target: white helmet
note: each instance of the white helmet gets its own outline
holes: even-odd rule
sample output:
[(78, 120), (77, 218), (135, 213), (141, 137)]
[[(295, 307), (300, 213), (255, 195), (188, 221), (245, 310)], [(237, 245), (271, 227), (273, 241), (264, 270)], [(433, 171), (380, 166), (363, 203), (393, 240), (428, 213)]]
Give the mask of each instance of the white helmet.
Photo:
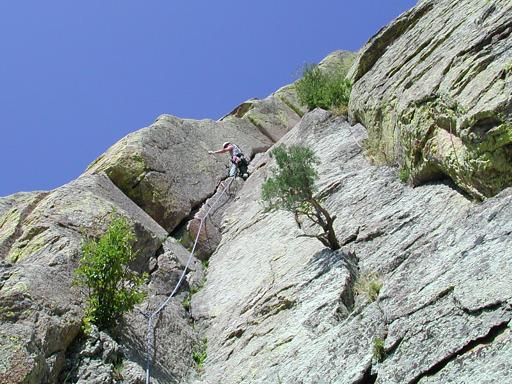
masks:
[(228, 142), (224, 142), (223, 147), (224, 148), (225, 148), (232, 143)]

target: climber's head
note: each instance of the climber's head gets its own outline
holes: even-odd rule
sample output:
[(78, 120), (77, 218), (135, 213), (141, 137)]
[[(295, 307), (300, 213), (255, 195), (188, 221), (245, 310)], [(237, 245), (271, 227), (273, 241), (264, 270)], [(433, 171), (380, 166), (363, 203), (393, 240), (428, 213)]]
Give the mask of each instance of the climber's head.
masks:
[(224, 149), (228, 147), (228, 146), (232, 144), (229, 142), (225, 142), (223, 145), (223, 147)]

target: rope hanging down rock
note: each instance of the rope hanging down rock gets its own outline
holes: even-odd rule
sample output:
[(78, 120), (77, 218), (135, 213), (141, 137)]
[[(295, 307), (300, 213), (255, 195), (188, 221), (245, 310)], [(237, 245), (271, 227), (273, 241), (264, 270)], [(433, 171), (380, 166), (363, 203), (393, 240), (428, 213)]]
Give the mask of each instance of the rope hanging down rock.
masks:
[(146, 378), (146, 384), (150, 384), (150, 374), (154, 349), (154, 330), (153, 323), (154, 319), (168, 304), (179, 288), (186, 274), (195, 251), (202, 228), (210, 213), (231, 185), (236, 177), (235, 175), (230, 181), (225, 183), (223, 191), (215, 200), (201, 220), (194, 243), (185, 267), (174, 289), (164, 302), (153, 312), (148, 316), (147, 339), (147, 355)]

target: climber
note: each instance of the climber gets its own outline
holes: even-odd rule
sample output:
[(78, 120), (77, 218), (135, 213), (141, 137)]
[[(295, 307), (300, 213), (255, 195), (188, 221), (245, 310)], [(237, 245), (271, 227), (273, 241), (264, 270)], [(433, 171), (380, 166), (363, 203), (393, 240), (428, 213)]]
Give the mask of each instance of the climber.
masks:
[(231, 161), (231, 166), (228, 175), (230, 177), (236, 176), (238, 169), (241, 176), (244, 180), (249, 176), (247, 169), (248, 163), (244, 155), (238, 146), (229, 142), (225, 142), (222, 149), (215, 151), (208, 151), (209, 154), (216, 154), (228, 152), (230, 153)]

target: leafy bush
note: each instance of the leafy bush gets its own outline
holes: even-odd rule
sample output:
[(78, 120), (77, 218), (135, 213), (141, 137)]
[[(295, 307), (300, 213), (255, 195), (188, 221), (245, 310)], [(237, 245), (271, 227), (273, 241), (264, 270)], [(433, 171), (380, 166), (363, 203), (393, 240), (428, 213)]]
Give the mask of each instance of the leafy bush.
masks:
[(346, 79), (345, 74), (342, 70), (331, 72), (322, 72), (318, 66), (314, 65), (306, 65), (303, 71), (303, 77), (297, 81), (296, 85), (299, 101), (310, 110), (317, 107), (325, 109), (333, 108), (341, 112), (348, 104), (352, 85), (350, 81)]
[(370, 272), (359, 276), (354, 285), (354, 293), (359, 294), (365, 295), (371, 303), (377, 299), (383, 284), (382, 283), (379, 275), (373, 272)]
[(337, 216), (331, 216), (314, 195), (316, 190), (315, 185), (318, 175), (315, 169), (315, 165), (319, 164), (319, 160), (311, 149), (298, 145), (293, 145), (288, 148), (283, 144), (273, 149), (270, 155), (276, 160), (277, 168), (272, 169), (273, 175), (263, 183), (261, 197), (268, 210), (284, 209), (295, 214), (297, 224), (301, 227), (299, 216), (305, 217), (322, 228), (323, 233), (316, 235), (303, 235), (316, 238), (326, 246), (334, 250), (341, 248), (333, 228), (333, 223)]
[(130, 310), (144, 299), (145, 294), (140, 288), (146, 278), (145, 274), (141, 276), (128, 268), (128, 263), (134, 259), (135, 255), (132, 246), (135, 236), (126, 219), (113, 213), (111, 217), (111, 221), (105, 234), (98, 239), (89, 239), (85, 241), (82, 248), (83, 254), (79, 266), (75, 271), (75, 285), (87, 287), (89, 292), (84, 323), (86, 327), (91, 324), (95, 324), (101, 329), (109, 328), (116, 324), (122, 314)]

